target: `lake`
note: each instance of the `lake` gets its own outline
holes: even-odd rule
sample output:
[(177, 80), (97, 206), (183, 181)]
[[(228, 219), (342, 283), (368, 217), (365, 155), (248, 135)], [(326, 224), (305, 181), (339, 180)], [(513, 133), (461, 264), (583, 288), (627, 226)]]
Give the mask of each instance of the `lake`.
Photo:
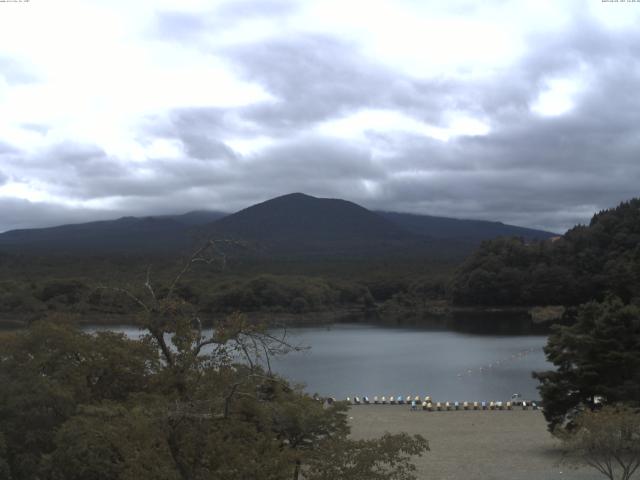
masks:
[[(272, 369), (294, 382), (306, 383), (306, 391), (341, 399), (347, 396), (431, 395), (435, 401), (456, 401), (508, 400), (513, 393), (521, 393), (527, 400), (540, 398), (536, 390), (537, 381), (531, 377), (531, 371), (551, 369), (551, 365), (546, 362), (542, 348), (546, 342), (546, 335), (504, 335), (463, 333), (449, 330), (353, 323), (306, 327), (288, 327), (288, 338), (291, 343), (312, 347), (305, 351), (292, 353), (272, 359)], [(139, 331), (130, 327), (116, 328), (134, 338)]]

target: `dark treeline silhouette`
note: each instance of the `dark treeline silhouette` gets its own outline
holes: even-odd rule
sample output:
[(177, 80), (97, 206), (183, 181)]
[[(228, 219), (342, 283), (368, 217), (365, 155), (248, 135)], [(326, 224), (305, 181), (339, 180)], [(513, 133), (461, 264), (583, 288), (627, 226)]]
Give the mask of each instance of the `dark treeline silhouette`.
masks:
[(602, 211), (594, 215), (588, 226), (577, 226), (571, 229), (563, 236), (552, 240), (531, 242), (513, 238), (502, 238), (483, 242), (478, 250), (466, 260), (457, 272), (451, 287), (452, 302), (461, 305), (547, 305), (551, 304), (576, 305), (592, 300), (603, 300), (607, 294), (614, 294), (626, 303), (640, 301), (640, 199), (633, 199), (612, 209)]

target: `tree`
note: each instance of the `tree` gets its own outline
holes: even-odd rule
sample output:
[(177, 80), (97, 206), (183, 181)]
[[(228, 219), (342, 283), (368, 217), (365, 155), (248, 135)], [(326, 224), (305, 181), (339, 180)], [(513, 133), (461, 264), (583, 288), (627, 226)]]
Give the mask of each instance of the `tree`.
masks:
[(416, 478), (414, 474), (416, 468), (411, 462), (412, 456), (419, 455), (429, 450), (428, 442), (421, 436), (412, 437), (407, 434), (392, 435), (387, 433), (380, 438), (371, 440), (348, 441), (344, 439), (326, 442), (320, 445), (315, 455), (311, 458), (308, 469), (305, 473), (305, 478), (309, 480), (328, 480), (339, 479), (362, 480), (406, 480)]
[(564, 432), (562, 437), (568, 461), (580, 463), (584, 462), (601, 473), (610, 480), (629, 480), (640, 466), (640, 415), (637, 410), (622, 406), (606, 406), (602, 410), (582, 412), (575, 420), (575, 427), (569, 432)]
[(598, 398), (605, 403), (616, 403), (621, 402), (640, 406), (640, 307), (624, 304), (619, 299), (610, 298), (602, 303), (591, 302), (581, 307), (575, 324), (571, 326), (556, 326), (545, 348), (547, 359), (556, 366), (556, 371), (534, 372), (533, 376), (540, 381), (539, 389), (544, 405), (544, 414), (551, 431), (566, 426), (571, 427), (575, 416), (587, 408), (593, 408)]
[(157, 353), (144, 343), (128, 340), (123, 335), (107, 332), (92, 336), (81, 332), (70, 325), (62, 323), (36, 322), (28, 330), (4, 336), (0, 343), (0, 431), (4, 436), (6, 448), (3, 456), (0, 448), (0, 458), (4, 456), (14, 479), (38, 478), (41, 472), (47, 469), (47, 457), (55, 448), (55, 434), (60, 427), (77, 413), (80, 406), (106, 400), (121, 402), (133, 395), (153, 390), (152, 379), (159, 370)]
[(10, 469), (6, 459), (6, 442), (3, 434), (0, 431), (0, 480), (11, 480)]
[(521, 239), (498, 238), (484, 242), (458, 269), (451, 285), (451, 296), (454, 303), (462, 305), (541, 305), (558, 304), (574, 306), (595, 299), (601, 301), (609, 294), (616, 295), (629, 304), (640, 298), (640, 198), (621, 203), (615, 208), (596, 213), (588, 226), (576, 226), (554, 241), (525, 242)]
[(420, 437), (386, 435), (381, 441), (355, 442), (349, 439), (345, 405), (339, 402), (328, 405), (313, 399), (270, 371), (270, 357), (297, 348), (287, 342), (286, 331), (280, 336), (236, 313), (216, 323), (210, 333), (206, 333), (194, 307), (177, 293), (182, 278), (197, 264), (211, 264), (221, 259), (220, 244), (213, 241), (193, 254), (166, 288), (154, 286), (148, 273), (142, 293), (120, 288), (116, 289), (140, 307), (139, 324), (147, 332), (139, 341), (109, 332), (91, 335), (65, 323), (37, 322), (28, 329), (0, 337), (0, 479), (24, 480), (28, 479), (199, 480), (222, 478), (229, 480), (261, 480), (321, 478), (317, 472), (344, 471), (343, 479), (378, 478), (378, 472), (385, 471), (391, 479), (412, 480), (410, 456), (427, 450), (426, 442)]

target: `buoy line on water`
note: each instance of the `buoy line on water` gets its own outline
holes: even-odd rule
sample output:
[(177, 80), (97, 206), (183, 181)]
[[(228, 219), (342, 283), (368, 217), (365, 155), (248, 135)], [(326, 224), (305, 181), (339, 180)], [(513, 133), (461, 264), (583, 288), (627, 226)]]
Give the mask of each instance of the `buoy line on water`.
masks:
[(536, 348), (532, 347), (527, 349), (519, 351), (507, 357), (493, 361), (489, 363), (476, 368), (469, 368), (465, 371), (457, 374), (457, 378), (462, 378), (470, 376), (476, 373), (482, 374), (486, 372), (491, 371), (508, 362), (519, 360), (525, 357), (529, 354), (534, 352), (543, 350), (543, 347)]

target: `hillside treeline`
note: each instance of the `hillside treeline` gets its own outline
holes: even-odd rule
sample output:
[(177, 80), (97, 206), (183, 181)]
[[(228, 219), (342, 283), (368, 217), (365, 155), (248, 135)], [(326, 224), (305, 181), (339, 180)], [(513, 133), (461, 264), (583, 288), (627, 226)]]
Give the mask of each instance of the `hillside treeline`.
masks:
[[(197, 308), (203, 314), (225, 314), (237, 311), (275, 313), (291, 313), (300, 314), (340, 309), (369, 309), (391, 300), (413, 303), (430, 298), (444, 298), (448, 276), (429, 276), (414, 278), (388, 276), (375, 276), (365, 279), (332, 279), (316, 276), (265, 274), (253, 275), (221, 276), (207, 278), (187, 279), (176, 287), (176, 293), (181, 299)], [(119, 290), (124, 288), (138, 295), (144, 294), (144, 279), (131, 278), (120, 281), (112, 279), (104, 282), (86, 277), (46, 277), (31, 279), (0, 280), (0, 317), (18, 319), (26, 316), (35, 319), (54, 313), (71, 313), (83, 316), (127, 315), (136, 310), (136, 303)], [(166, 293), (159, 289), (159, 295)]]
[(458, 270), (450, 287), (450, 296), (455, 305), (546, 305), (553, 304), (576, 305), (595, 299), (602, 299), (609, 294), (618, 295), (625, 303), (640, 302), (640, 199), (633, 199), (614, 208), (600, 212), (593, 216), (588, 226), (577, 226), (570, 230), (562, 237), (548, 241), (528, 243), (520, 239), (508, 239), (504, 238), (483, 242), (480, 248), (464, 262)]

